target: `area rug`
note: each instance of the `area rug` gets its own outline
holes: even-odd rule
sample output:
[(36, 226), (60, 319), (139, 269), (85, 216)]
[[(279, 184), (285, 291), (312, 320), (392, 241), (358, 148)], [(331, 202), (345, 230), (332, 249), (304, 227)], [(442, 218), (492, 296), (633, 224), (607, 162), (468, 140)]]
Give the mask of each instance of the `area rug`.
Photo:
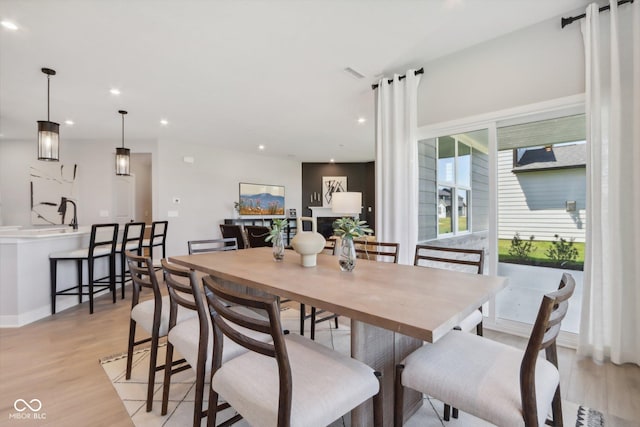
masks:
[[(160, 416), (163, 372), (156, 373), (155, 392), (152, 412), (145, 412), (149, 348), (134, 351), (132, 375), (130, 380), (125, 380), (126, 353), (120, 353), (105, 357), (100, 360), (102, 366), (136, 427), (181, 427), (192, 423), (193, 405), (195, 394), (195, 375), (191, 369), (172, 376), (168, 411), (165, 416)], [(447, 422), (442, 421), (443, 403), (435, 399), (425, 397), (422, 407), (405, 423), (405, 427), (487, 427), (493, 425), (460, 411), (460, 417)], [(350, 332), (348, 319), (339, 318), (342, 322), (337, 330), (331, 322), (324, 322), (316, 325), (316, 341), (345, 354), (350, 354)], [(604, 427), (604, 415), (598, 411), (563, 400), (563, 409), (565, 425), (572, 425), (571, 421), (577, 416), (576, 427)], [(289, 309), (281, 313), (283, 327), (293, 333), (299, 331), (299, 310)], [(346, 416), (332, 423), (330, 427), (350, 427), (350, 417)], [(158, 361), (164, 361), (165, 353), (165, 344), (159, 347)], [(229, 408), (223, 416), (225, 418), (234, 416), (233, 410)], [(245, 420), (234, 424), (239, 427), (249, 427)], [(205, 389), (205, 407), (208, 400), (208, 385)], [(201, 424), (206, 426), (206, 419)]]
[(577, 412), (577, 416), (576, 427), (599, 427), (605, 425), (604, 420), (604, 416), (601, 412), (591, 408), (580, 406)]

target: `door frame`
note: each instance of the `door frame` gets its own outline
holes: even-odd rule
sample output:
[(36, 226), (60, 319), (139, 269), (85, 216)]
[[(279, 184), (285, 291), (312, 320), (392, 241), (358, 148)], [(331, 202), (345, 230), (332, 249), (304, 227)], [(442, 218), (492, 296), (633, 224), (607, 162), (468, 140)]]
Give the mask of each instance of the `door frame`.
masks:
[[(498, 182), (497, 159), (497, 127), (513, 125), (565, 116), (585, 113), (585, 94), (578, 94), (541, 102), (487, 113), (435, 124), (418, 127), (416, 134), (416, 142), (441, 136), (469, 132), (482, 129), (488, 129), (489, 147), (489, 230), (488, 234), (489, 254), (485, 263), (489, 274), (496, 274), (498, 265), (497, 249), (498, 245), (498, 207), (497, 186)], [(504, 319), (497, 319), (494, 297), (483, 307), (486, 314), (483, 324), (485, 328), (528, 338), (531, 332), (532, 325)], [(561, 331), (557, 340), (558, 344), (566, 347), (577, 348), (578, 334)]]

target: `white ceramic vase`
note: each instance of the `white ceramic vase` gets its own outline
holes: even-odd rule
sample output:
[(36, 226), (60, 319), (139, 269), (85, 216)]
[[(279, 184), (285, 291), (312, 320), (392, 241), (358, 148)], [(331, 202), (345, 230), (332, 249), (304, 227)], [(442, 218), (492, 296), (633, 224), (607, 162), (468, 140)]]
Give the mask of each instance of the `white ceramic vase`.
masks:
[[(317, 254), (321, 252), (325, 245), (325, 240), (323, 236), (317, 232), (317, 226), (316, 219), (311, 217), (297, 217), (297, 232), (292, 240), (291, 244), (294, 250), (301, 255), (301, 262), (303, 267), (312, 267), (316, 265), (317, 259)], [(312, 231), (303, 231), (303, 222), (306, 221), (311, 222), (312, 226)]]

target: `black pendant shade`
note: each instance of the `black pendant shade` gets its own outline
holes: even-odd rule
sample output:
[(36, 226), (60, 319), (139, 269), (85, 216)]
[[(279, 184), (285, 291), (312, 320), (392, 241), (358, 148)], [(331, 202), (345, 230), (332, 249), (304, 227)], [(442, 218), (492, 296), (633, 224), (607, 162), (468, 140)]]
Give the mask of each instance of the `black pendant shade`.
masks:
[(116, 150), (115, 161), (116, 175), (121, 176), (130, 176), (130, 149), (124, 147), (124, 117), (128, 111), (120, 110), (117, 112), (122, 115), (122, 147), (117, 147)]
[(38, 160), (51, 161), (59, 161), (59, 124), (49, 120), (49, 103), (50, 81), (50, 76), (57, 74), (54, 70), (47, 68), (42, 68), (41, 71), (47, 75), (47, 121), (37, 121), (38, 125)]

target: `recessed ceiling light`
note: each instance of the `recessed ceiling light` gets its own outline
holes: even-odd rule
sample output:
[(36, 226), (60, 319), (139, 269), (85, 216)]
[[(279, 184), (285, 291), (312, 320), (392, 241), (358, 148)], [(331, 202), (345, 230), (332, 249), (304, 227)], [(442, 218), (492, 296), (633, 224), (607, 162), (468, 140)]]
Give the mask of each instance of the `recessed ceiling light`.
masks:
[(332, 157), (329, 161), (331, 162), (329, 163), (335, 163), (335, 159), (333, 158)]
[(362, 117), (359, 117), (357, 120), (358, 123), (361, 124), (365, 123), (366, 122), (366, 118)]
[(258, 146), (258, 149), (262, 151), (263, 150), (265, 150), (265, 146), (261, 144), (261, 145)]
[(160, 122), (160, 124), (164, 126), (168, 125), (169, 121), (168, 123), (168, 120), (164, 119), (161, 119)]
[(71, 126), (75, 124), (73, 120), (65, 120), (65, 124), (66, 124), (70, 126)]
[(0, 25), (9, 30), (14, 30), (12, 31), (18, 30), (18, 26), (14, 23), (6, 20), (2, 20), (4, 21), (0, 21)]
[(110, 93), (114, 95), (119, 95), (121, 94), (120, 90), (116, 88), (112, 88), (111, 90), (110, 88)]

